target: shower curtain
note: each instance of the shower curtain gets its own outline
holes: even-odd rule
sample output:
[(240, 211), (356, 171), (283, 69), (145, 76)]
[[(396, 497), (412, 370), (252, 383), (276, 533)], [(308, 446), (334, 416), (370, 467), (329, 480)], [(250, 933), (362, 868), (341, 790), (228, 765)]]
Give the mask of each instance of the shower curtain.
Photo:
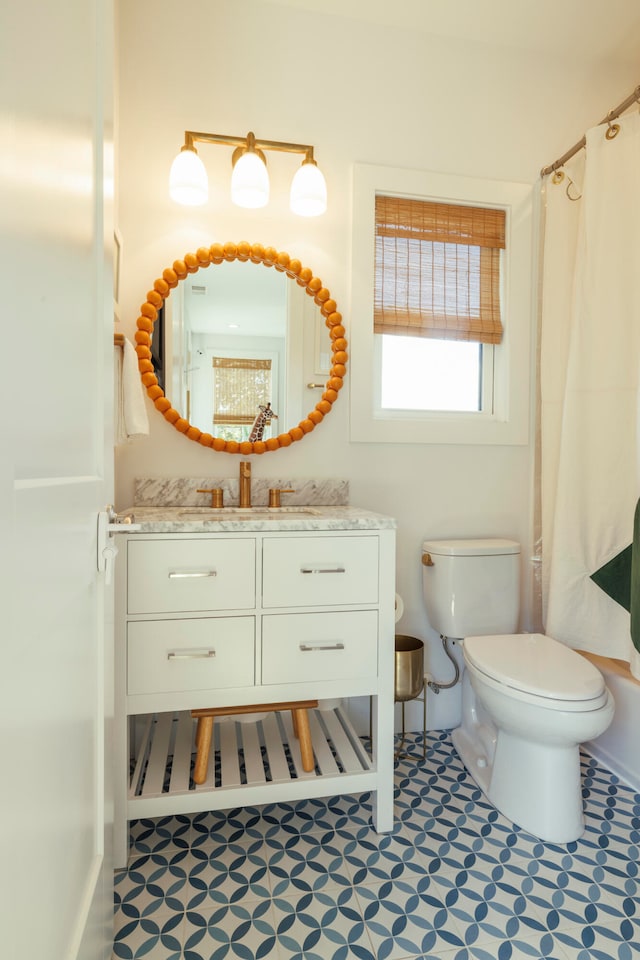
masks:
[(630, 662), (632, 673), (640, 679), (640, 654), (633, 646), (630, 630), (630, 572), (635, 509), (640, 493), (640, 115), (636, 112), (617, 120), (618, 131), (605, 124), (588, 131), (585, 149), (563, 168), (564, 177), (548, 177), (543, 187), (544, 247), (543, 251), (540, 359), (542, 602), (544, 631), (573, 647)]

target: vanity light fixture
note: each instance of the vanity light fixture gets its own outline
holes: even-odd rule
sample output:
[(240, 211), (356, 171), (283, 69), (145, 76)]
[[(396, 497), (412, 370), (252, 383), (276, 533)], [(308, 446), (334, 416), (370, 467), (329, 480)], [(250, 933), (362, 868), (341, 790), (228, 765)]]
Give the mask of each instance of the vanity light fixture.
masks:
[(313, 146), (301, 144), (256, 139), (252, 131), (244, 138), (190, 131), (185, 131), (185, 142), (180, 152), (173, 162), (170, 174), (170, 197), (182, 205), (202, 205), (208, 201), (208, 180), (206, 171), (195, 147), (195, 142), (212, 143), (234, 147), (232, 158), (231, 199), (235, 205), (250, 208), (258, 208), (267, 204), (269, 197), (269, 181), (264, 150), (304, 154), (304, 158), (292, 181), (290, 195), (290, 209), (300, 216), (319, 216), (327, 210), (327, 193), (325, 180), (314, 159)]

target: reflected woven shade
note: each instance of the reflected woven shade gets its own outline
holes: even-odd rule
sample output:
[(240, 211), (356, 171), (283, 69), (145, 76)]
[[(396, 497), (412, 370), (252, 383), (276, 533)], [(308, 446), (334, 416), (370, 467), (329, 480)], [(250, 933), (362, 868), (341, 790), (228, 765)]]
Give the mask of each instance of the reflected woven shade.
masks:
[(502, 338), (500, 283), (501, 250), (505, 248), (505, 210), (417, 200), (377, 195), (375, 212), (376, 230), (374, 312), (374, 333), (471, 341), (489, 344), (500, 343)]
[(217, 424), (235, 425), (252, 424), (258, 411), (259, 404), (266, 405), (271, 399), (271, 359), (257, 359), (213, 357), (214, 383), (214, 413), (213, 422)]

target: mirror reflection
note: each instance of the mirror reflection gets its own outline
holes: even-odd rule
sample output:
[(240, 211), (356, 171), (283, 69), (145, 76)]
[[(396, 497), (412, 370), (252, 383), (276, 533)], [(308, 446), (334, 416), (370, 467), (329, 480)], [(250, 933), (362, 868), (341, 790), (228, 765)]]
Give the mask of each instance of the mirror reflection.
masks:
[(260, 409), (268, 404), (275, 415), (264, 424), (262, 439), (281, 432), (279, 428), (297, 423), (306, 408), (304, 372), (311, 378), (328, 374), (330, 363), (330, 341), (326, 338), (321, 356), (315, 356), (315, 326), (322, 318), (317, 308), (302, 288), (277, 271), (253, 268), (235, 260), (188, 277), (166, 303), (164, 332), (166, 390), (192, 424), (227, 440), (248, 440)]
[[(278, 449), (312, 431), (333, 406), (341, 387), (347, 358), (342, 319), (328, 291), (310, 270), (283, 253), (255, 244), (215, 244), (175, 262), (154, 285), (142, 307), (136, 337), (141, 377), (158, 410), (189, 438), (219, 450), (244, 453)], [(316, 404), (308, 415), (303, 412)]]

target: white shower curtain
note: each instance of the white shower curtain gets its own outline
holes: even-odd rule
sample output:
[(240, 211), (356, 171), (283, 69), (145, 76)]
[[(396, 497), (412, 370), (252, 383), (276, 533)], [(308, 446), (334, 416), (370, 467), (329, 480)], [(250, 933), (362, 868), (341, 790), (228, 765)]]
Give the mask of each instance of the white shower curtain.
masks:
[(613, 138), (606, 124), (588, 131), (586, 149), (564, 167), (564, 179), (558, 184), (548, 177), (543, 190), (545, 231), (544, 238), (541, 352), (541, 504), (543, 621), (546, 632), (573, 647), (630, 662), (632, 672), (640, 678), (640, 656), (631, 643), (629, 611), (592, 580), (591, 576), (628, 548), (632, 541), (634, 511), (640, 492), (640, 115), (636, 112), (618, 120), (619, 132)]

